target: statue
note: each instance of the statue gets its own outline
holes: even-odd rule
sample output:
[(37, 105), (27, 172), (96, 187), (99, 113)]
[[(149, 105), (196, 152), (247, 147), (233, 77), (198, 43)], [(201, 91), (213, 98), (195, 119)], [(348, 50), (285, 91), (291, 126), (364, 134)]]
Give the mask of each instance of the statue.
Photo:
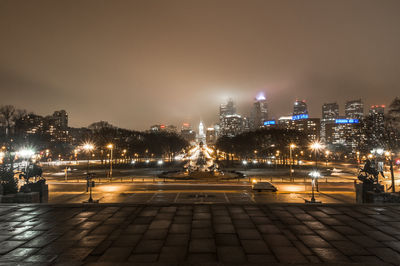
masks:
[(364, 193), (370, 191), (378, 193), (384, 192), (384, 187), (380, 184), (378, 179), (379, 173), (377, 169), (376, 170), (374, 161), (367, 159), (365, 163), (363, 168), (361, 168), (358, 175), (358, 179), (363, 182), (363, 189)]

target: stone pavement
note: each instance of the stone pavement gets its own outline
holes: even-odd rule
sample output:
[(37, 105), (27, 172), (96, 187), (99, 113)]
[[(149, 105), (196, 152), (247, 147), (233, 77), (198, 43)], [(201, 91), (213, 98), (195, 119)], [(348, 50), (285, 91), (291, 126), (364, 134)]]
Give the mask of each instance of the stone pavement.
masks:
[(163, 205), (149, 204), (145, 205), (111, 204), (87, 205), (80, 204), (70, 205), (4, 205), (0, 206), (0, 265), (209, 265), (276, 265), (299, 264), (305, 265), (321, 263), (331, 265), (400, 265), (400, 205), (381, 206), (363, 205), (326, 205), (280, 204), (259, 205), (255, 204), (175, 204)]

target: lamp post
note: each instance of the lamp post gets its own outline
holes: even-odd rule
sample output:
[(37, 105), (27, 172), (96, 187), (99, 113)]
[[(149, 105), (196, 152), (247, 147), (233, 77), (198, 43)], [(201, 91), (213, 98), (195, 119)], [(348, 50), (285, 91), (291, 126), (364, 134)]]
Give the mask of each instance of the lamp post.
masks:
[(83, 145), (83, 149), (88, 153), (87, 170), (87, 174), (89, 177), (89, 170), (90, 158), (91, 152), (94, 148), (94, 145), (90, 143), (86, 143)]
[(315, 165), (317, 171), (318, 169), (318, 153), (323, 147), (323, 146), (320, 142), (317, 141), (313, 142), (310, 146), (311, 150), (313, 150), (315, 154)]
[(326, 168), (328, 166), (328, 162), (330, 153), (331, 152), (327, 150), (326, 152), (325, 150), (326, 160)]
[(308, 201), (306, 200), (307, 203), (321, 203), (317, 201), (316, 202), (314, 195), (314, 188), (316, 184), (317, 180), (320, 176), (320, 174), (318, 170), (318, 153), (323, 147), (323, 146), (320, 142), (316, 141), (310, 145), (311, 150), (314, 151), (315, 155), (315, 170), (310, 173), (310, 175), (312, 179), (311, 181), (312, 185), (312, 196), (310, 201)]
[(312, 186), (312, 196), (310, 200), (305, 200), (306, 203), (321, 203), (320, 201), (316, 201), (315, 199), (314, 192), (315, 183), (316, 183), (318, 178), (320, 177), (320, 173), (317, 171), (312, 171), (309, 175), (311, 176), (312, 180), (311, 182)]
[(293, 164), (292, 151), (295, 147), (296, 149), (296, 145), (292, 143), (292, 144), (289, 145), (290, 155), (290, 177), (292, 177), (293, 173), (293, 168), (292, 170)]
[(108, 143), (107, 148), (110, 149), (110, 167), (109, 176), (111, 182), (112, 179), (112, 173), (113, 157), (113, 150), (114, 146), (113, 144), (109, 144)]

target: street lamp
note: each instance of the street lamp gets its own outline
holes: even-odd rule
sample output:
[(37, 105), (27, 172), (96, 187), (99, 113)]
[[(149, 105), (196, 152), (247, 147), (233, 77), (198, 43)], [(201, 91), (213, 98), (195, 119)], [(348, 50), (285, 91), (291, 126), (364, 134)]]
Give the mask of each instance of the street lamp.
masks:
[(110, 149), (110, 170), (109, 172), (110, 182), (112, 178), (112, 172), (113, 156), (113, 148), (114, 148), (113, 144), (109, 144), (108, 143), (107, 148)]
[(87, 169), (87, 173), (89, 176), (89, 172), (90, 156), (91, 152), (94, 148), (94, 145), (90, 143), (86, 143), (83, 145), (83, 149), (87, 152), (88, 156)]
[(312, 183), (312, 196), (310, 201), (306, 200), (304, 201), (307, 203), (321, 203), (320, 201), (316, 201), (315, 199), (314, 192), (314, 188), (318, 178), (320, 177), (320, 175), (319, 171), (315, 170), (317, 171), (313, 171), (309, 174), (312, 178), (311, 185)]
[(293, 164), (292, 151), (295, 147), (296, 149), (296, 145), (292, 143), (292, 144), (289, 145), (290, 153), (290, 176), (291, 178), (293, 174), (293, 170), (292, 168)]
[(316, 141), (314, 142), (310, 145), (311, 151), (312, 149), (315, 153), (315, 162), (316, 170), (318, 170), (318, 156), (317, 156), (319, 151), (323, 148), (323, 146), (320, 142)]
[(325, 151), (326, 159), (326, 166), (328, 166), (328, 163), (330, 152), (331, 151), (327, 150)]

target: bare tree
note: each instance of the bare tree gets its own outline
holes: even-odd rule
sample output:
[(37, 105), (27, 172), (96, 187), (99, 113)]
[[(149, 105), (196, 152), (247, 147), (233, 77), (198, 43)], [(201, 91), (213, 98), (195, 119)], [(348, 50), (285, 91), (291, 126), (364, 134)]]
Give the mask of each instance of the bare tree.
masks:
[(5, 130), (6, 138), (9, 135), (12, 124), (14, 120), (14, 115), (16, 111), (16, 109), (14, 106), (10, 105), (5, 105), (0, 107), (0, 118), (1, 120), (5, 125), (6, 132)]

